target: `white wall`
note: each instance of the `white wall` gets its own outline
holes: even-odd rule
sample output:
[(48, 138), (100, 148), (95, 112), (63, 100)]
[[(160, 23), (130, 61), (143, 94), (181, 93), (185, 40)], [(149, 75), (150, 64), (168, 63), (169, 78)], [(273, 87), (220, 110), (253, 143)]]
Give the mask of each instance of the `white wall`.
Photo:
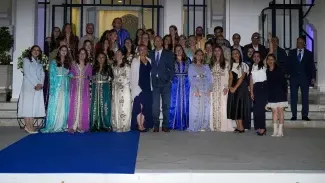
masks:
[(323, 0), (319, 0), (317, 1), (316, 1), (315, 5), (311, 10), (307, 17), (307, 22), (308, 22), (313, 25), (316, 30), (315, 49), (315, 56), (317, 63), (317, 70), (318, 68), (317, 77), (317, 84), (319, 88), (322, 92), (325, 92), (325, 72), (320, 72), (325, 70), (325, 50), (324, 52), (325, 44), (325, 34), (324, 36), (325, 30), (325, 18), (324, 20), (325, 14), (324, 8), (325, 6), (325, 1)]
[(238, 33), (242, 36), (241, 43), (242, 45), (250, 43), (252, 33), (259, 31), (259, 17), (262, 10), (269, 5), (270, 0), (226, 0), (226, 9), (225, 13), (226, 19), (225, 21), (226, 25), (224, 26), (225, 30), (224, 30), (226, 38), (230, 41), (233, 34)]

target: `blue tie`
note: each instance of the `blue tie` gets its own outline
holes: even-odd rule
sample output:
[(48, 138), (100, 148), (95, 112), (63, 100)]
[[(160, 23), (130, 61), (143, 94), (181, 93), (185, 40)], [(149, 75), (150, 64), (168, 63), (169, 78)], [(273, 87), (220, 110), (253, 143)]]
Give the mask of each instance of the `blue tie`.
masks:
[(301, 55), (302, 50), (300, 49), (299, 48), (299, 52), (297, 56), (298, 61), (301, 62), (302, 58), (301, 60), (302, 53)]
[(160, 59), (160, 53), (158, 51), (156, 57), (156, 61), (157, 67), (159, 65)]

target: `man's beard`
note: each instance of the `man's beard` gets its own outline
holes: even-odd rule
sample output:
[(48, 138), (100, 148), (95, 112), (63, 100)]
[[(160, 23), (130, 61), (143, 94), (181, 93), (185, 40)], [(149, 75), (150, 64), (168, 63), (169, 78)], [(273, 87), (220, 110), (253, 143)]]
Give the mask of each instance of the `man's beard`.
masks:
[(196, 36), (202, 37), (204, 35), (201, 33), (197, 33)]

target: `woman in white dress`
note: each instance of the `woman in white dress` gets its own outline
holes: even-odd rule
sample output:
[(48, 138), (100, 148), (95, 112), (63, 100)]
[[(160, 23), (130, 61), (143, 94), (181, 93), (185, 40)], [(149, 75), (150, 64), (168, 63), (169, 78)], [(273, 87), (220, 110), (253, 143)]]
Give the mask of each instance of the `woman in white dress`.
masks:
[(213, 58), (210, 64), (212, 75), (213, 82), (212, 87), (211, 97), (210, 118), (210, 127), (211, 131), (219, 131), (226, 132), (233, 131), (232, 120), (227, 119), (227, 103), (228, 93), (229, 71), (229, 63), (225, 59), (222, 47), (216, 45), (213, 52)]
[(126, 132), (130, 130), (131, 122), (131, 106), (132, 98), (131, 100), (130, 81), (130, 68), (125, 58), (124, 58), (121, 50), (115, 51), (115, 62), (113, 66), (113, 72), (112, 95), (112, 125), (113, 131), (120, 132)]
[(23, 59), (23, 72), (24, 76), (18, 105), (18, 118), (24, 118), (25, 126), (25, 130), (29, 133), (35, 133), (37, 132), (33, 125), (34, 119), (36, 117), (45, 117), (45, 111), (43, 89), (42, 90), (45, 76), (42, 64), (40, 62), (42, 54), (40, 47), (35, 44), (30, 50), (28, 57)]

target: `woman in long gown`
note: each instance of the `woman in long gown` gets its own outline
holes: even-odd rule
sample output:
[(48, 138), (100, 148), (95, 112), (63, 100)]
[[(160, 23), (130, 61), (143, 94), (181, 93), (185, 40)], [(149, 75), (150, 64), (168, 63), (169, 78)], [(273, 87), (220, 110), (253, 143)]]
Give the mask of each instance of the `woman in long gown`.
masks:
[(169, 125), (169, 129), (178, 130), (187, 130), (189, 123), (189, 90), (190, 86), (188, 76), (188, 70), (190, 62), (186, 55), (184, 50), (181, 45), (176, 45), (175, 48), (176, 61), (175, 62), (175, 75), (173, 79), (171, 90), (171, 102), (169, 115), (170, 115)]
[(125, 58), (123, 58), (122, 51), (118, 50), (115, 54), (115, 62), (113, 68), (114, 79), (112, 86), (112, 123), (113, 131), (120, 132), (126, 132), (130, 130), (131, 122), (131, 110), (132, 102), (130, 86), (130, 68)]
[(132, 96), (133, 100), (133, 107), (132, 112), (131, 129), (134, 130), (138, 130), (144, 132), (148, 130), (153, 127), (152, 116), (152, 95), (151, 72), (151, 60), (147, 56), (147, 46), (143, 45), (138, 46), (139, 56), (135, 57), (132, 62), (131, 69), (131, 75), (130, 79)]
[(30, 49), (28, 57), (23, 59), (23, 71), (24, 75), (18, 104), (18, 118), (24, 118), (25, 126), (24, 130), (30, 133), (37, 133), (37, 132), (33, 125), (35, 117), (45, 117), (45, 111), (43, 90), (43, 86), (45, 74), (44, 73), (42, 64), (38, 61), (42, 58), (42, 53), (40, 47), (35, 45)]
[(212, 77), (210, 69), (208, 65), (204, 65), (203, 62), (204, 55), (203, 51), (200, 49), (195, 52), (194, 63), (189, 66), (188, 75), (190, 83), (190, 89), (189, 106), (190, 104), (189, 113), (189, 126), (188, 130), (196, 132), (199, 131), (206, 131), (210, 129), (209, 125), (210, 109), (210, 96), (212, 84)]
[(219, 131), (224, 132), (233, 131), (232, 121), (227, 118), (227, 103), (228, 93), (229, 71), (229, 64), (225, 60), (222, 47), (218, 46), (214, 49), (214, 58), (210, 65), (213, 79), (213, 84), (211, 96), (210, 119), (210, 127), (211, 131)]
[(229, 90), (227, 104), (227, 118), (230, 119), (235, 120), (237, 126), (234, 132), (238, 132), (241, 133), (245, 132), (244, 126), (243, 124), (243, 120), (246, 119), (247, 115), (251, 115), (251, 108), (249, 100), (249, 96), (248, 85), (244, 80), (247, 75), (249, 68), (247, 64), (243, 63), (239, 49), (232, 49), (232, 57), (230, 65), (229, 78)]
[(56, 58), (50, 62), (50, 68), (49, 72), (50, 78), (49, 95), (49, 99), (47, 115), (45, 128), (40, 131), (45, 133), (64, 132), (67, 128), (67, 122), (69, 107), (69, 99), (70, 79), (69, 75), (70, 63), (71, 63), (70, 58), (68, 55), (68, 46), (60, 46), (58, 54)]
[(113, 79), (112, 69), (110, 65), (107, 64), (107, 59), (106, 55), (101, 51), (97, 56), (96, 61), (93, 68), (92, 86), (91, 99), (91, 103), (90, 126), (90, 131), (92, 132), (107, 131), (111, 131), (112, 127), (111, 122), (111, 82)]
[(70, 85), (70, 102), (68, 122), (68, 128), (70, 133), (79, 132), (85, 132), (89, 130), (90, 114), (90, 96), (89, 81), (92, 76), (92, 66), (88, 62), (88, 58), (87, 51), (83, 48), (81, 48), (78, 53), (78, 60), (72, 64), (70, 73), (72, 74), (72, 79)]

